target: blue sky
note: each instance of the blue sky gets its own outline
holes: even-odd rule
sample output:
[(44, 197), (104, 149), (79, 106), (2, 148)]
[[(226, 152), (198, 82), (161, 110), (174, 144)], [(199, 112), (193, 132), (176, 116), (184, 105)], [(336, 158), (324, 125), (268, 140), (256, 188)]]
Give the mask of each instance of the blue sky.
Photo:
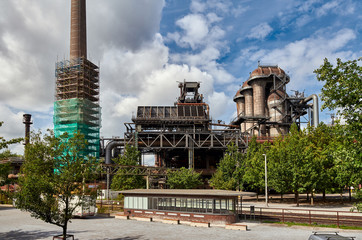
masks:
[[(210, 106), (213, 119), (228, 122), (235, 116), (236, 109), (232, 98), (240, 86), (257, 66), (259, 61), (263, 64), (277, 64), (290, 75), (291, 81), (287, 86), (288, 94), (292, 94), (291, 90), (305, 91), (306, 95), (319, 94), (323, 83), (316, 81), (313, 71), (321, 65), (325, 56), (333, 62), (336, 58), (353, 59), (361, 56), (362, 2), (357, 0), (294, 0), (256, 1), (242, 0), (238, 1), (224, 0), (109, 0), (105, 1), (87, 0), (88, 59), (100, 65), (101, 81), (102, 137), (121, 136), (124, 130), (123, 122), (129, 122), (138, 105), (172, 105), (178, 95), (177, 81), (200, 81), (205, 100)], [(23, 136), (24, 128), (21, 119), (23, 113), (33, 113), (34, 129), (52, 128), (52, 115), (55, 85), (54, 66), (56, 61), (69, 58), (70, 1), (58, 0), (36, 0), (32, 1), (20, 0), (1, 0), (0, 8), (0, 120), (6, 122), (0, 130), (0, 135), (9, 138)], [(324, 122), (330, 122), (330, 116), (323, 111), (320, 118)], [(23, 147), (17, 146), (14, 151), (21, 152)]]

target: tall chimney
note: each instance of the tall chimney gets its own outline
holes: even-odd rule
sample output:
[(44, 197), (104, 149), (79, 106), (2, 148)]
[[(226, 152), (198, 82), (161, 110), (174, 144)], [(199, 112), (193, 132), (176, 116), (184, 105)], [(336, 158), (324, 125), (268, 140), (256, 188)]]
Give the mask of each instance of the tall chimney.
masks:
[(29, 144), (30, 138), (30, 126), (32, 123), (31, 118), (31, 114), (23, 114), (23, 122), (25, 125), (25, 141), (24, 145), (25, 145)]
[(71, 23), (70, 46), (70, 60), (82, 57), (87, 58), (87, 50), (86, 27), (86, 0), (71, 0)]

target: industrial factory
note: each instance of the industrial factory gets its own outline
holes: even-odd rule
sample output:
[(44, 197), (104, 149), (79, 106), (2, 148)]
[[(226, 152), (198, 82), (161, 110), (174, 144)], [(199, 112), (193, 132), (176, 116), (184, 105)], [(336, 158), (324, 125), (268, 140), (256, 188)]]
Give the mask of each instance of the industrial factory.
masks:
[(70, 59), (56, 63), (56, 89), (54, 107), (54, 130), (57, 137), (65, 132), (72, 133), (79, 131), (84, 134), (89, 143), (87, 151), (81, 154), (105, 158), (105, 166), (112, 166), (112, 159), (122, 152), (125, 145), (133, 145), (143, 154), (151, 154), (155, 156), (154, 165), (159, 168), (166, 168), (177, 169), (183, 167), (192, 168), (202, 173), (205, 178), (212, 175), (229, 144), (235, 144), (241, 151), (246, 152), (251, 137), (256, 136), (258, 141), (272, 141), (277, 136), (287, 134), (292, 123), (300, 124), (304, 122), (309, 122), (313, 125), (318, 125), (318, 100), (316, 94), (305, 98), (304, 93), (295, 92), (293, 96), (287, 95), (286, 86), (291, 80), (284, 70), (276, 65), (259, 65), (237, 91), (233, 99), (236, 104), (237, 117), (228, 124), (215, 123), (211, 120), (210, 111), (211, 106), (206, 103), (203, 96), (199, 91), (201, 83), (196, 79), (188, 79), (183, 82), (175, 83), (180, 88), (180, 94), (175, 103), (168, 106), (138, 106), (130, 122), (125, 124), (125, 132), (123, 137), (100, 138), (99, 134), (100, 126), (99, 85), (99, 68), (87, 59), (86, 19), (85, 0), (72, 0), (71, 13)]
[[(318, 115), (318, 99), (316, 95), (305, 98), (303, 93), (296, 92), (295, 96), (289, 96), (286, 92), (286, 86), (290, 81), (290, 77), (286, 74), (284, 70), (277, 66), (266, 66), (260, 65), (252, 72), (247, 80), (237, 92), (233, 99), (236, 103), (237, 117), (231, 124), (234, 125), (240, 125), (242, 135), (256, 136), (261, 139), (264, 137), (268, 137), (272, 138), (280, 135), (284, 135), (288, 133), (290, 125), (295, 122), (300, 126), (302, 116), (308, 114), (309, 118), (308, 122), (315, 126), (318, 125), (319, 118)], [(309, 100), (313, 100), (313, 104), (308, 104)]]

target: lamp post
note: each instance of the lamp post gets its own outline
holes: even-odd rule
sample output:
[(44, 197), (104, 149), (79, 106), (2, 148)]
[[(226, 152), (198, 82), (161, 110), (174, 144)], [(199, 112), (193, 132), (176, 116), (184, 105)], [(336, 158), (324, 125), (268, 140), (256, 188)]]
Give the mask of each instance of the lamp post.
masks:
[(266, 205), (268, 208), (268, 192), (267, 177), (267, 158), (266, 154), (262, 154), (265, 158), (265, 197)]

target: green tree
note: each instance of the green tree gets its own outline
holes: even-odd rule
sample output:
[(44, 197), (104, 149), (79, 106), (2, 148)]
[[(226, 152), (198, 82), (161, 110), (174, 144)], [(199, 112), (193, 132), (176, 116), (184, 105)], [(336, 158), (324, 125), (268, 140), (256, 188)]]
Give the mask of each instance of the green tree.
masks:
[(112, 180), (111, 188), (114, 190), (122, 190), (142, 188), (146, 188), (146, 182), (143, 176), (137, 175), (137, 169), (134, 171), (135, 175), (129, 175), (128, 172), (127, 166), (132, 167), (139, 165), (139, 160), (141, 156), (140, 152), (134, 146), (126, 145), (124, 151), (125, 152), (113, 161), (117, 164), (124, 167), (119, 168)]
[[(11, 153), (11, 152), (8, 148), (10, 145), (19, 143), (24, 139), (20, 138), (15, 138), (10, 140), (6, 140), (4, 137), (0, 136), (0, 160), (10, 158), (8, 157), (18, 156), (15, 154)], [(8, 176), (12, 168), (10, 163), (0, 163), (0, 186), (3, 186), (11, 183), (13, 181), (12, 180), (8, 178)], [(1, 197), (6, 196), (7, 198), (11, 195), (8, 191), (7, 193), (0, 193)], [(3, 124), (4, 123), (0, 121), (0, 128)]]
[[(340, 185), (348, 179), (347, 181), (354, 182), (354, 184), (361, 184), (361, 177), (352, 178), (351, 180), (349, 176), (343, 176), (342, 170), (351, 169), (352, 166), (357, 172), (358, 177), (362, 175), (361, 167), (362, 151), (362, 100), (361, 96), (362, 88), (362, 67), (360, 63), (362, 60), (362, 56), (360, 58), (343, 62), (341, 59), (337, 59), (337, 63), (335, 67), (326, 59), (324, 59), (324, 64), (319, 68), (314, 71), (316, 74), (318, 80), (324, 83), (324, 85), (322, 89), (321, 98), (324, 102), (321, 109), (337, 110), (337, 114), (343, 117), (347, 124), (345, 128), (347, 133), (342, 136), (346, 139), (350, 138), (351, 142), (344, 141), (344, 146), (340, 147), (338, 152), (335, 155), (335, 162), (337, 170), (337, 181)], [(338, 156), (347, 156), (343, 159)], [(356, 197), (361, 196), (357, 194)]]
[(210, 186), (211, 186), (217, 189), (230, 190), (242, 189), (242, 178), (244, 171), (243, 155), (239, 152), (237, 147), (233, 144), (229, 145), (224, 157), (219, 161), (217, 169), (210, 180)]
[(14, 153), (13, 153), (8, 149), (4, 150), (4, 151), (0, 153), (0, 160), (4, 159), (8, 159), (10, 157), (21, 157), (21, 155)]
[(265, 157), (262, 155), (266, 153), (270, 143), (261, 144), (256, 142), (256, 137), (253, 137), (249, 144), (246, 155), (245, 164), (245, 173), (243, 177), (243, 180), (249, 190), (254, 191), (258, 194), (257, 196), (265, 190)]
[[(307, 129), (299, 130), (296, 124), (292, 124), (289, 134), (282, 139), (278, 139), (268, 152), (268, 164), (271, 174), (271, 184), (273, 188), (283, 192), (287, 190), (294, 192), (297, 205), (299, 207), (299, 193), (310, 191), (316, 187), (316, 180), (318, 176), (318, 172), (316, 171), (316, 167), (313, 160), (313, 151), (314, 149), (312, 144), (307, 137)], [(281, 182), (283, 181), (288, 181), (285, 183)]]
[(360, 143), (362, 138), (362, 100), (361, 96), (362, 88), (362, 66), (358, 63), (362, 61), (362, 57), (356, 60), (352, 60), (343, 62), (338, 58), (335, 68), (327, 59), (324, 59), (324, 64), (319, 68), (314, 71), (316, 73), (318, 81), (320, 81), (324, 83), (321, 93), (321, 100), (323, 101), (322, 110), (327, 108), (331, 110), (337, 110), (338, 114), (342, 116), (346, 121), (350, 129), (350, 136), (356, 138)]
[(59, 138), (54, 137), (52, 132), (43, 136), (39, 133), (32, 136), (31, 141), (26, 147), (25, 152), (25, 162), (22, 167), (22, 175), (19, 179), (20, 190), (15, 194), (16, 203), (16, 207), (24, 211), (30, 212), (31, 216), (42, 220), (48, 223), (61, 227), (63, 231), (62, 235), (65, 240), (69, 220), (72, 219), (75, 208), (86, 204), (85, 199), (90, 192), (87, 192), (84, 183), (94, 179), (97, 165), (94, 158), (82, 158), (78, 153), (83, 151), (87, 145), (83, 135), (76, 133), (72, 138), (65, 134)]
[(281, 198), (283, 201), (283, 194), (284, 194), (292, 190), (292, 185), (291, 185), (293, 177), (291, 168), (289, 167), (289, 163), (286, 161), (287, 157), (286, 143), (281, 135), (280, 137), (276, 138), (267, 153), (268, 161), (268, 177), (269, 185), (279, 193), (281, 194)]
[(334, 181), (340, 190), (341, 194), (345, 187), (354, 187), (355, 191), (355, 197), (358, 202), (356, 207), (360, 210), (362, 209), (362, 198), (360, 198), (362, 195), (358, 193), (359, 185), (362, 181), (362, 153), (360, 144), (354, 140), (353, 140), (345, 136), (350, 133), (346, 126), (335, 125), (335, 131), (338, 131), (338, 146), (337, 143), (331, 152), (333, 159), (333, 168), (335, 175)]
[(197, 173), (192, 169), (187, 169), (184, 167), (181, 168), (175, 171), (169, 171), (167, 175), (167, 182), (170, 186), (171, 189), (193, 189), (201, 185), (202, 183), (201, 177), (201, 173)]
[(323, 193), (323, 198), (325, 198), (325, 191), (331, 191), (335, 186), (333, 181), (335, 174), (333, 167), (333, 158), (332, 153), (334, 149), (338, 144), (337, 139), (334, 133), (333, 127), (327, 126), (322, 121), (316, 128), (312, 126), (308, 126), (306, 130), (307, 147), (311, 150), (311, 156), (310, 163), (312, 168), (312, 182), (306, 192), (312, 193), (312, 201), (314, 190)]

